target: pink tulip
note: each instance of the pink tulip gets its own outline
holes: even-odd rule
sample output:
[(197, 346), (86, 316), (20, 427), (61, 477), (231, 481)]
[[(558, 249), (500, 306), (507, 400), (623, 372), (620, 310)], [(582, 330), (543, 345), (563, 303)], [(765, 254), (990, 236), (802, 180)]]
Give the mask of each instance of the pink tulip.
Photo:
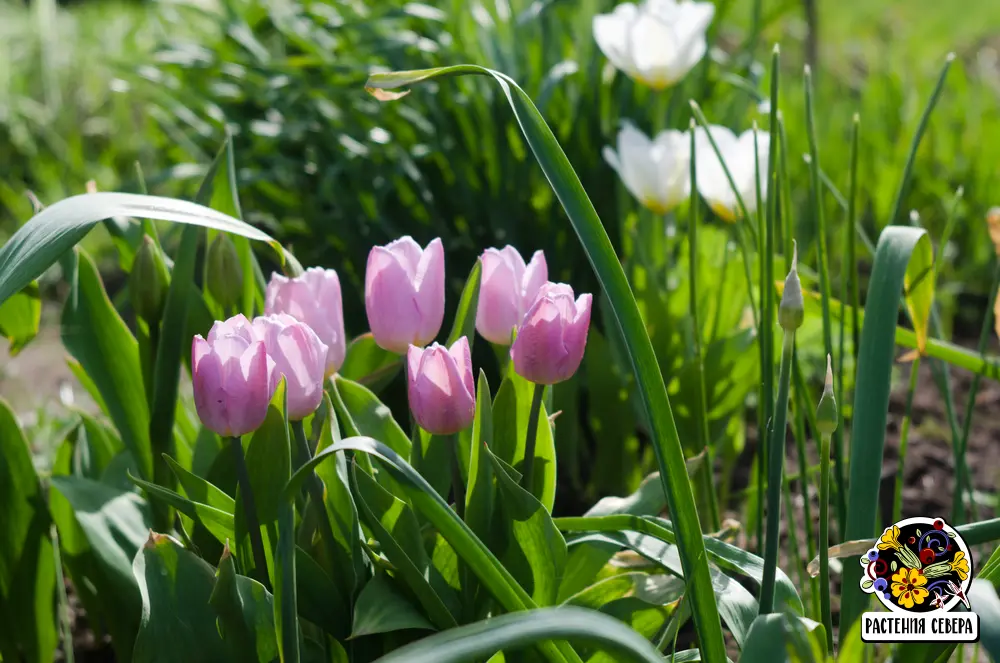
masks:
[(365, 280), (365, 300), (368, 319), (375, 342), (384, 349), (400, 354), (405, 353), (410, 344), (421, 347), (432, 341), (440, 330), (444, 315), (444, 283), (445, 275), (443, 247), (440, 239), (433, 239), (424, 250), (408, 235), (385, 246), (375, 246), (369, 254)]
[(411, 410), (418, 424), (425, 430), (433, 434), (445, 435), (459, 432), (472, 424), (475, 414), (475, 395), (470, 350), (467, 337), (463, 336), (448, 349), (436, 343), (425, 349), (410, 345), (407, 354), (408, 395)]
[(344, 363), (346, 348), (341, 289), (339, 278), (336, 270), (314, 267), (308, 269), (299, 277), (289, 278), (274, 272), (266, 290), (265, 313), (269, 315), (284, 313), (308, 325), (328, 348), (325, 371), (325, 377), (335, 374)]
[(198, 335), (194, 337), (192, 345), (192, 373), (196, 408), (199, 416), (206, 427), (222, 436), (240, 436), (257, 429), (263, 422), (278, 379), (274, 361), (268, 356), (264, 344), (254, 340), (249, 334), (249, 324), (243, 316), (238, 316), (241, 320), (217, 322), (211, 331), (207, 340)]
[(301, 420), (316, 410), (322, 401), (327, 353), (327, 347), (309, 326), (288, 315), (278, 314), (254, 318), (252, 325), (253, 332), (266, 348), (268, 354), (274, 362), (276, 374), (283, 375), (286, 381), (287, 414), (290, 420)]
[(525, 315), (511, 350), (511, 357), (518, 374), (537, 384), (554, 384), (569, 379), (578, 369), (584, 354), (591, 314), (592, 298), (591, 294), (583, 294), (575, 302), (572, 288), (565, 284), (546, 283), (539, 291), (538, 296)]
[(518, 251), (509, 245), (502, 249), (488, 248), (482, 255), (482, 279), (479, 293), (476, 328), (482, 336), (491, 342), (500, 345), (510, 345), (511, 330), (521, 322), (527, 309), (534, 300), (540, 288), (548, 279), (547, 263), (542, 251), (536, 251), (527, 265)]

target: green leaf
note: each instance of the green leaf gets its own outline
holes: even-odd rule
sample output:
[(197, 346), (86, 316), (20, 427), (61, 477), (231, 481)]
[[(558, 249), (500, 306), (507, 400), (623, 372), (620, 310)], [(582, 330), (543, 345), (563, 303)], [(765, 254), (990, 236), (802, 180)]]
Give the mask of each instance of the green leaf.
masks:
[(415, 608), (409, 599), (396, 590), (392, 582), (386, 574), (379, 573), (367, 583), (358, 597), (354, 610), (351, 638), (407, 629), (435, 630), (433, 626), (422, 613)]
[(477, 260), (463, 288), (456, 311), (451, 331), (447, 339), (446, 344), (449, 348), (463, 336), (467, 337), (471, 350), (475, 337), (475, 325), (478, 308), (478, 298), (481, 280), (482, 265), (481, 260)]
[[(912, 255), (923, 251), (918, 245), (930, 242), (924, 230), (911, 227), (889, 226), (882, 232), (877, 245), (866, 303), (865, 323), (862, 328), (858, 359), (851, 439), (847, 522), (843, 538), (849, 541), (871, 537), (876, 528), (878, 494), (881, 482), (883, 453), (894, 357), (896, 324), (900, 298)], [(860, 592), (846, 592), (842, 598), (840, 633), (846, 632), (860, 615), (871, 596)], [(849, 563), (843, 570), (843, 587), (856, 587), (860, 584), (861, 566)]]
[(296, 572), (298, 609), (300, 616), (319, 627), (338, 639), (346, 639), (349, 635), (351, 616), (350, 594), (345, 595), (343, 591), (318, 563), (302, 548), (296, 548)]
[(189, 499), (170, 489), (127, 475), (130, 480), (145, 491), (148, 496), (174, 508), (179, 512), (200, 523), (222, 544), (235, 537), (233, 513), (196, 501)]
[(740, 656), (740, 663), (778, 663), (785, 661), (792, 663), (822, 663), (826, 662), (826, 637), (823, 625), (805, 618), (783, 613), (773, 613), (758, 617), (754, 622)]
[[(256, 432), (246, 458), (255, 495), (258, 500), (258, 514), (262, 523), (273, 508), (277, 522), (277, 538), (273, 566), (275, 607), (274, 617), (279, 645), (281, 663), (298, 663), (300, 658), (300, 639), (298, 615), (294, 503), (283, 498), (283, 486), (289, 481), (291, 473), (291, 445), (287, 414), (287, 393), (283, 377), (271, 403), (264, 427), (271, 429), (259, 441)], [(258, 453), (254, 455), (254, 442), (261, 448)], [(258, 485), (267, 487), (262, 493), (258, 492)], [(270, 448), (262, 448), (265, 443)], [(274, 414), (277, 404), (278, 412)]]
[(457, 626), (456, 614), (459, 608), (458, 600), (426, 555), (419, 524), (414, 513), (406, 503), (396, 498), (365, 473), (352, 468), (351, 478), (358, 505), (366, 522), (381, 546), (383, 553), (395, 568), (399, 579), (406, 584), (425, 611), (433, 624), (443, 630)]
[(926, 352), (930, 321), (935, 292), (934, 265), (933, 248), (929, 237), (916, 243), (906, 270), (904, 280), (904, 301), (909, 313), (916, 337), (917, 349), (922, 355)]
[(346, 352), (345, 360), (338, 373), (344, 378), (361, 384), (375, 392), (379, 391), (397, 375), (402, 366), (402, 360), (401, 356), (381, 348), (375, 343), (373, 335), (369, 332), (354, 338), (348, 346)]
[(149, 539), (135, 559), (133, 567), (135, 578), (142, 596), (142, 622), (135, 642), (133, 662), (138, 663), (151, 663), (185, 661), (193, 663), (215, 663), (226, 660), (228, 653), (216, 626), (216, 616), (209, 603), (215, 584), (214, 570), (211, 566), (167, 536), (150, 532)]
[(226, 547), (217, 569), (215, 586), (209, 599), (210, 604), (217, 614), (221, 636), (230, 653), (230, 661), (270, 663), (279, 657), (275, 633), (272, 597), (261, 584), (250, 578), (237, 574), (232, 556)]
[(353, 434), (367, 436), (383, 441), (394, 451), (405, 458), (409, 458), (411, 453), (411, 444), (409, 438), (393, 417), (390, 409), (380, 402), (375, 395), (364, 386), (337, 375), (333, 381), (334, 388), (333, 394), (338, 413), (345, 419), (345, 424)]
[[(525, 448), (534, 385), (510, 369), (502, 382), (494, 403), (492, 415), (493, 421), (494, 452), (499, 459), (519, 470), (524, 460)], [(551, 513), (554, 504), (556, 480), (556, 464), (555, 445), (548, 414), (543, 403), (540, 413), (536, 435), (535, 466), (531, 491)]]
[(168, 465), (174, 473), (186, 494), (194, 501), (202, 503), (226, 513), (231, 514), (235, 512), (235, 500), (215, 485), (185, 469), (171, 457), (167, 456), (165, 459)]
[(492, 408), (489, 386), (484, 372), (480, 370), (478, 381), (476, 410), (472, 433), (472, 445), (470, 458), (468, 488), (466, 493), (465, 520), (474, 534), (481, 540), (489, 542), (493, 531), (493, 517), (495, 497), (492, 466), (487, 456), (492, 445)]
[(448, 499), (452, 481), (452, 474), (451, 470), (453, 450), (455, 446), (452, 435), (444, 436), (434, 435), (418, 426), (414, 426), (410, 460), (411, 464), (443, 498)]
[(494, 456), (484, 447), (481, 451), (494, 465), (494, 473), (497, 478), (498, 491), (502, 498), (498, 501), (501, 510), (510, 524), (513, 540), (503, 556), (506, 565), (519, 580), (537, 605), (546, 606), (555, 604), (567, 557), (566, 541), (553, 523), (550, 515), (540, 502), (510, 478)]
[(491, 78), (503, 91), (525, 138), (572, 224), (611, 306), (613, 317), (620, 329), (635, 377), (644, 412), (649, 423), (652, 442), (669, 508), (678, 529), (680, 557), (690, 584), (695, 625), (706, 660), (721, 661), (725, 655), (725, 647), (717, 608), (711, 588), (711, 580), (693, 493), (688, 477), (681, 443), (674, 423), (668, 395), (652, 344), (622, 266), (603, 224), (553, 133), (526, 93), (509, 76), (471, 64), (418, 71), (375, 74), (368, 79), (367, 88), (383, 98), (396, 96), (384, 91), (443, 77), (466, 75), (483, 75)]
[(433, 635), (399, 649), (379, 659), (376, 663), (463, 663), (493, 654), (499, 650), (510, 652), (525, 646), (563, 638), (592, 643), (616, 654), (616, 660), (646, 663), (663, 663), (663, 657), (646, 639), (616, 619), (595, 611), (569, 607), (547, 608), (500, 616)]
[(0, 511), (3, 515), (0, 519), (0, 654), (4, 660), (46, 663), (52, 660), (58, 640), (54, 610), (56, 579), (52, 542), (49, 536), (50, 518), (44, 495), (32, 462), (27, 442), (13, 412), (5, 401), (0, 398)]
[(41, 314), (41, 302), (37, 282), (31, 282), (25, 289), (12, 296), (0, 305), (0, 331), (10, 342), (9, 355), (14, 356), (37, 335)]
[[(297, 471), (285, 491), (298, 491), (309, 470), (344, 450), (362, 451), (383, 461), (383, 466), (396, 480), (406, 492), (414, 508), (424, 515), (503, 607), (511, 611), (531, 609), (537, 607), (528, 595), (484, 543), (477, 538), (468, 527), (426, 481), (396, 453), (386, 445), (367, 437), (352, 437), (322, 451)], [(548, 661), (580, 661), (579, 657), (565, 643), (539, 644), (539, 649)], [(362, 474), (354, 471), (355, 476)]]
[[(63, 344), (72, 356), (78, 361), (101, 395), (109, 416), (120, 434), (123, 441), (135, 458), (141, 477), (148, 480), (152, 478), (152, 456), (149, 434), (150, 421), (148, 408), (141, 385), (143, 384), (136, 341), (108, 298), (95, 265), (85, 252), (79, 251), (75, 273), (70, 276), (70, 293), (63, 310), (61, 328)], [(1, 255), (9, 244), (0, 249)]]
[(90, 193), (67, 198), (48, 207), (25, 223), (0, 249), (0, 304), (26, 287), (87, 234), (98, 221), (118, 216), (163, 220), (194, 225), (221, 230), (271, 244), (280, 258), (284, 259), (284, 253), (279, 244), (265, 233), (241, 221), (194, 203), (164, 197), (118, 193)]

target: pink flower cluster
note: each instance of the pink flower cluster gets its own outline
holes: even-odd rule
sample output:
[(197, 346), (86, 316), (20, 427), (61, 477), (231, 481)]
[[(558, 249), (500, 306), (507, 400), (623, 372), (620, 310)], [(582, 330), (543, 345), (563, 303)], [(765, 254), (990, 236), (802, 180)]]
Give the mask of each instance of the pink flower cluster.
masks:
[[(289, 419), (302, 419), (316, 410), (322, 400), (324, 380), (342, 367), (346, 353), (340, 282), (335, 270), (312, 268), (294, 279), (275, 274), (266, 288), (265, 316), (249, 321), (242, 315), (215, 323), (206, 340), (197, 335), (193, 341), (192, 366), (196, 405), (204, 425), (221, 435), (239, 436), (261, 426), (280, 375), (286, 379)], [(445, 280), (444, 251), (440, 238), (422, 248), (409, 236), (371, 250), (364, 279), (366, 312), (374, 341), (383, 349), (406, 356), (409, 405), (419, 426), (434, 434), (453, 434), (471, 425), (475, 412), (475, 391), (469, 342), (464, 336), (449, 348), (430, 342), (439, 334), (444, 318)], [(527, 264), (513, 246), (486, 250), (481, 258), (482, 272), (475, 329), (493, 344), (509, 346), (515, 372), (537, 384), (555, 384), (575, 374), (584, 355), (593, 297), (586, 293), (575, 299), (570, 285), (549, 282), (545, 256), (538, 250)]]

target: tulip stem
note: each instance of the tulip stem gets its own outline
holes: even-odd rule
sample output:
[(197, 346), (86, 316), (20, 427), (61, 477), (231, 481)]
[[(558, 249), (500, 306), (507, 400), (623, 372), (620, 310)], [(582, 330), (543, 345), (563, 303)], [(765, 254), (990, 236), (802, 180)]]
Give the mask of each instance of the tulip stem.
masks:
[(781, 510), (781, 489), (783, 478), (784, 445), (786, 436), (787, 406), (791, 376), (791, 368), (795, 334), (794, 330), (784, 330), (779, 377), (778, 390), (770, 433), (770, 438), (767, 443), (768, 477), (767, 493), (766, 536), (764, 548), (764, 565), (759, 610), (759, 615), (773, 613)]
[(829, 569), (829, 520), (830, 460), (831, 434), (821, 434), (820, 455), (820, 491), (818, 548), (820, 567), (820, 598), (822, 622), (826, 631), (828, 653), (833, 654), (833, 632), (831, 606)]
[(240, 437), (234, 436), (229, 439), (236, 460), (237, 478), (244, 509), (244, 514), (251, 544), (254, 566), (259, 575), (259, 579), (266, 585), (269, 577), (266, 560), (266, 556), (251, 485), (249, 473)]
[(455, 502), (455, 507), (457, 515), (464, 520), (466, 493), (461, 473), (460, 464), (459, 435), (455, 434), (449, 436), (452, 438), (451, 469), (453, 494)]
[[(337, 547), (337, 543), (324, 502), (325, 486), (314, 471), (310, 471), (305, 483), (305, 487), (315, 508), (319, 510), (318, 518), (320, 534), (326, 548), (328, 556), (332, 560)], [(291, 426), (296, 439), (298, 459), (296, 463), (296, 469), (300, 468), (311, 460), (312, 456), (310, 448), (306, 438), (303, 421), (291, 421)]]
[(531, 493), (534, 466), (537, 431), (545, 386), (541, 384), (534, 384), (534, 387), (528, 421), (523, 468), (522, 486)]

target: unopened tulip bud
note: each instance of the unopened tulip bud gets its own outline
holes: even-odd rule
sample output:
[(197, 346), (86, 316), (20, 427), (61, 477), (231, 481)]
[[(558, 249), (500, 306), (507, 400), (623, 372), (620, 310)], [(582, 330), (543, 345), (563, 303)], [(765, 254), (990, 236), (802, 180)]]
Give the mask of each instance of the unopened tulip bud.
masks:
[(476, 322), (476, 329), (485, 338), (496, 345), (510, 345), (511, 331), (521, 322), (527, 308), (533, 303), (540, 287), (548, 280), (547, 264), (542, 251), (536, 251), (527, 265), (518, 251), (512, 245), (500, 250), (489, 248), (481, 255), (482, 269), (482, 278), (479, 292)]
[(778, 313), (779, 324), (785, 331), (795, 331), (802, 325), (804, 318), (804, 304), (800, 281), (797, 272), (797, 245), (793, 240), (793, 256), (791, 269), (786, 278)]
[(229, 237), (227, 233), (219, 232), (209, 247), (206, 258), (207, 264), (207, 289), (212, 296), (224, 309), (229, 310), (235, 308), (241, 301), (243, 290), (243, 272), (235, 245)]
[(574, 294), (570, 285), (547, 283), (541, 288), (535, 301), (526, 313), (511, 349), (511, 356), (516, 373), (536, 384), (553, 384), (567, 380), (577, 371), (584, 355), (592, 307), (592, 294), (583, 294), (574, 301)]
[(289, 278), (277, 273), (273, 275), (266, 289), (265, 313), (269, 315), (281, 313), (286, 314), (308, 325), (328, 348), (325, 373), (327, 377), (339, 370), (345, 360), (346, 346), (341, 287), (336, 270), (313, 267), (296, 277)]
[(385, 246), (375, 246), (369, 254), (365, 277), (365, 304), (371, 332), (378, 347), (403, 355), (410, 344), (421, 347), (432, 341), (440, 330), (444, 316), (444, 287), (445, 271), (443, 247), (440, 239), (433, 239), (424, 250), (408, 235)]
[(833, 387), (832, 361), (829, 355), (828, 356), (826, 379), (823, 393), (818, 405), (816, 415), (816, 423), (818, 431), (822, 434), (828, 436), (833, 434), (838, 426), (838, 412)]
[(257, 339), (264, 343), (268, 354), (274, 361), (276, 373), (284, 376), (286, 383), (287, 415), (290, 420), (299, 421), (315, 411), (322, 402), (327, 352), (327, 347), (309, 326), (285, 314), (256, 317), (251, 326)]
[(407, 354), (407, 371), (409, 404), (415, 419), (421, 428), (433, 434), (444, 435), (456, 433), (471, 425), (475, 416), (475, 393), (468, 337), (462, 336), (449, 349), (436, 343), (426, 348), (410, 345)]
[(264, 344), (251, 338), (249, 324), (241, 314), (241, 320), (232, 319), (216, 323), (206, 340), (199, 335), (194, 337), (192, 345), (192, 378), (196, 408), (200, 419), (207, 428), (222, 436), (239, 436), (256, 430), (263, 423), (279, 377), (275, 370), (275, 363), (268, 355)]
[(152, 324), (157, 324), (162, 314), (169, 285), (170, 276), (160, 250), (150, 236), (144, 235), (141, 245), (135, 257), (129, 281), (130, 301), (137, 316)]

